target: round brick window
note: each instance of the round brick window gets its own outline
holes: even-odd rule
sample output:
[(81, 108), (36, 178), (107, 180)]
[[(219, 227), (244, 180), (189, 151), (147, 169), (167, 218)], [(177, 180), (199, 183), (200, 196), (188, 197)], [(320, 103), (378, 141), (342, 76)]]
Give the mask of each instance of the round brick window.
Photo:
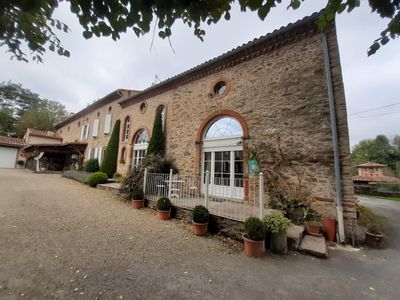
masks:
[(147, 103), (145, 102), (143, 102), (141, 103), (139, 109), (140, 107), (140, 112), (143, 113), (145, 113), (147, 109)]
[(215, 95), (220, 96), (224, 94), (227, 90), (228, 89), (227, 84), (225, 81), (220, 81), (216, 83), (214, 87), (214, 91)]

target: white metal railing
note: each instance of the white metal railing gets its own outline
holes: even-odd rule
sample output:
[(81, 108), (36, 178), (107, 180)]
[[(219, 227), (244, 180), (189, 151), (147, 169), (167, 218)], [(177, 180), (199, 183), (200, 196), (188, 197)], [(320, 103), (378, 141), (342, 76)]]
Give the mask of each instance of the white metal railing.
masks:
[(169, 174), (153, 173), (149, 173), (145, 170), (144, 182), (143, 187), (146, 198), (155, 201), (162, 197), (168, 197), (174, 206), (190, 209), (192, 209), (197, 205), (203, 205), (208, 208), (211, 214), (239, 221), (243, 221), (250, 216), (255, 216), (263, 218), (265, 213), (265, 206), (264, 177), (262, 173), (251, 175), (247, 178), (234, 178), (234, 185), (230, 185), (232, 178), (211, 178), (210, 174), (207, 170), (204, 177), (193, 175), (185, 175), (173, 174), (171, 169)]

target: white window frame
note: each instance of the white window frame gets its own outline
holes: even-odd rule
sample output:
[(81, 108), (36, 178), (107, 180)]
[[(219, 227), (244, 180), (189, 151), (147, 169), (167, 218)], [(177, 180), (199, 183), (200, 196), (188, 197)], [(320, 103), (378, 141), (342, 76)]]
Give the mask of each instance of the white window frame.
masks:
[(112, 114), (110, 113), (108, 114), (106, 114), (104, 124), (104, 133), (105, 135), (110, 134), (111, 130), (112, 116)]
[(129, 117), (125, 119), (124, 137), (124, 141), (127, 142), (129, 138), (130, 128), (131, 123), (130, 122), (130, 117)]
[(98, 136), (99, 126), (99, 119), (95, 119), (93, 122), (93, 126), (92, 135), (93, 137), (97, 137)]

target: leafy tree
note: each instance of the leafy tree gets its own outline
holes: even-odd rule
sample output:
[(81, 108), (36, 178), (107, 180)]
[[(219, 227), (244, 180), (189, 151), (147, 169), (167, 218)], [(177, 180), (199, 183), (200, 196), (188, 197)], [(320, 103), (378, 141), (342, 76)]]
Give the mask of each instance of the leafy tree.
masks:
[[(120, 39), (120, 34), (132, 29), (138, 37), (151, 31), (151, 22), (154, 20), (159, 30), (158, 35), (162, 38), (170, 38), (175, 21), (180, 20), (189, 27), (193, 27), (196, 36), (203, 40), (205, 33), (201, 25), (217, 23), (223, 16), (226, 20), (230, 20), (230, 11), (235, 0), (181, 0), (171, 1), (149, 0), (115, 0), (111, 1), (95, 0), (72, 0), (68, 2), (71, 11), (78, 19), (83, 28), (83, 35), (87, 40), (93, 36), (110, 36), (114, 40)], [(4, 45), (13, 56), (20, 60), (27, 61), (26, 54), (22, 51), (21, 43), (25, 42), (33, 54), (32, 60), (42, 61), (42, 56), (46, 50), (54, 51), (63, 56), (70, 56), (69, 52), (64, 49), (56, 34), (57, 30), (68, 32), (68, 26), (51, 16), (61, 0), (42, 0), (30, 1), (10, 0), (8, 1), (0, 1), (0, 45)], [(369, 56), (376, 52), (380, 46), (399, 36), (400, 32), (400, 0), (369, 0), (369, 5), (374, 13), (388, 20), (388, 24), (371, 46), (368, 52)], [(336, 14), (346, 10), (350, 12), (360, 5), (360, 0), (328, 0), (323, 16), (319, 19), (318, 24), (321, 29), (335, 18)], [(267, 17), (271, 9), (282, 3), (282, 0), (238, 0), (241, 10), (257, 11), (259, 18), (263, 20)], [(298, 9), (304, 0), (290, 0), (289, 8)]]
[(103, 160), (101, 164), (100, 171), (106, 173), (110, 179), (111, 178), (112, 178), (116, 171), (117, 166), (118, 152), (119, 140), (120, 124), (120, 120), (117, 120), (114, 126), (114, 128), (106, 149)]
[(9, 82), (2, 82), (0, 85), (0, 107), (4, 107), (12, 110), (14, 115), (21, 116), (26, 110), (33, 110), (38, 108), (41, 101), (41, 99), (39, 95), (26, 88), (23, 88), (21, 84)]
[(16, 136), (23, 137), (25, 133), (27, 128), (33, 128), (41, 130), (50, 131), (54, 130), (54, 124), (51, 122), (49, 114), (46, 110), (29, 110), (24, 112), (20, 119), (18, 121), (15, 128)]
[(398, 136), (395, 137), (391, 143), (385, 135), (379, 135), (374, 139), (364, 140), (354, 146), (351, 156), (352, 160), (355, 164), (359, 164), (367, 162), (375, 162), (384, 164), (388, 165), (388, 166), (395, 175), (400, 175), (397, 165), (399, 164), (400, 160), (400, 153), (399, 149), (396, 144), (398, 141)]
[(165, 138), (163, 130), (162, 121), (162, 111), (163, 110), (159, 109), (156, 114), (153, 127), (152, 136), (149, 142), (146, 155), (152, 155), (150, 154), (164, 156), (165, 152)]
[(14, 133), (15, 118), (13, 116), (12, 111), (8, 108), (5, 107), (0, 109), (0, 135), (12, 136)]
[(12, 136), (16, 135), (22, 137), (28, 127), (45, 130), (54, 130), (54, 125), (64, 120), (69, 117), (69, 114), (62, 103), (41, 98), (38, 94), (33, 92), (29, 89), (23, 88), (21, 84), (9, 82), (0, 82), (0, 124), (2, 128), (2, 134)]

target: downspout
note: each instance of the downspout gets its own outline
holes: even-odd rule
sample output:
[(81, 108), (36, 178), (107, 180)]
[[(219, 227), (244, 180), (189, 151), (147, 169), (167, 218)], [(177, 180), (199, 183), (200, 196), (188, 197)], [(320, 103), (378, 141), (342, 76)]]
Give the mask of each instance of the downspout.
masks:
[(339, 241), (341, 243), (345, 242), (344, 224), (343, 213), (342, 194), (341, 175), (340, 158), (338, 137), (337, 128), (336, 116), (335, 101), (333, 92), (333, 88), (329, 55), (328, 45), (326, 33), (325, 28), (322, 32), (322, 38), (324, 59), (325, 71), (328, 89), (328, 98), (330, 114), (333, 144), (334, 156), (335, 177), (336, 191), (336, 205), (338, 225)]

